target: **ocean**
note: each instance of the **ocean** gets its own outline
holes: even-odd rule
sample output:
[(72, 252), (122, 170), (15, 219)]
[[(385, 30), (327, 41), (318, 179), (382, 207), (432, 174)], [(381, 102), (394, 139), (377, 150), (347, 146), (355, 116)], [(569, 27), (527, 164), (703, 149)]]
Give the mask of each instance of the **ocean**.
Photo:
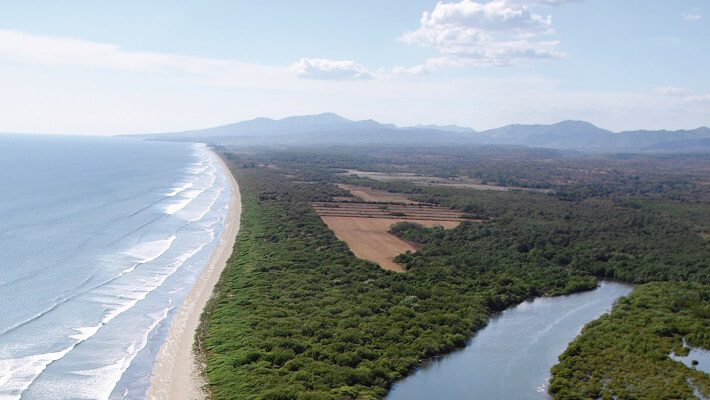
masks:
[(230, 186), (215, 155), (202, 144), (140, 141), (128, 138), (87, 137), (44, 135), (0, 135), (0, 347), (0, 399), (141, 399), (145, 397), (156, 353), (166, 336), (171, 317), (206, 264), (222, 230), (231, 195)]

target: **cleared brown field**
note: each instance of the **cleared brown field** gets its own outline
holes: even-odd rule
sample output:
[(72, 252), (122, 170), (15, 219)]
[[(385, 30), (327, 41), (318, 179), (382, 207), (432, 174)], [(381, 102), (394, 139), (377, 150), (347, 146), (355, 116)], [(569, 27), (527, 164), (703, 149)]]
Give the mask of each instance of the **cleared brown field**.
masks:
[[(400, 272), (406, 272), (401, 266), (393, 261), (394, 257), (408, 250), (412, 251), (416, 250), (414, 246), (387, 232), (391, 225), (397, 222), (390, 218), (362, 217), (327, 215), (321, 215), (322, 219), (335, 233), (338, 238), (346, 242), (357, 257), (378, 263), (384, 269)], [(430, 227), (440, 225), (446, 228), (452, 228), (458, 225), (460, 221), (445, 221), (421, 220), (409, 218), (403, 220), (414, 222)]]
[(466, 177), (446, 178), (408, 173), (371, 172), (355, 170), (348, 170), (341, 175), (355, 175), (383, 182), (400, 181), (406, 181), (419, 186), (433, 186), (462, 188), (480, 190), (508, 191), (515, 190), (519, 190), (544, 193), (551, 193), (552, 189), (544, 189), (530, 188), (511, 186), (500, 186), (481, 183), (480, 180)]
[(440, 221), (454, 221), (458, 222), (463, 220), (460, 211), (438, 206), (425, 204), (397, 204), (375, 203), (351, 202), (315, 202), (310, 203), (320, 216), (365, 217), (387, 219), (410, 219)]
[[(394, 257), (408, 250), (415, 251), (414, 246), (388, 232), (391, 225), (400, 221), (408, 221), (418, 223), (428, 227), (439, 225), (445, 228), (454, 228), (463, 220), (461, 212), (444, 207), (421, 203), (398, 204), (365, 202), (342, 201), (340, 202), (314, 202), (310, 203), (323, 220), (335, 233), (338, 238), (346, 242), (356, 256), (375, 262), (385, 269), (400, 272), (405, 272), (403, 268), (393, 261)], [(392, 201), (392, 197), (388, 197), (388, 201)]]
[(400, 193), (393, 193), (382, 190), (373, 189), (368, 187), (356, 185), (342, 184), (337, 184), (341, 188), (350, 191), (355, 196), (360, 197), (363, 201), (386, 202), (398, 202), (410, 204), (417, 204), (419, 203), (409, 199), (406, 194)]

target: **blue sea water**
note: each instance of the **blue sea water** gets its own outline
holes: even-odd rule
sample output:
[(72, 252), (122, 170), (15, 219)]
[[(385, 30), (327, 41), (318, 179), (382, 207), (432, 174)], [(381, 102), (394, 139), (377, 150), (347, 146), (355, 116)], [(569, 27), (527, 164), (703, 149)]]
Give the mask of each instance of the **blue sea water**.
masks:
[(155, 356), (165, 337), (171, 317), (206, 264), (222, 230), (231, 194), (230, 186), (216, 157), (203, 144), (152, 142), (123, 138), (53, 136), (47, 135), (0, 135), (0, 306), (0, 399), (136, 399), (145, 397)]

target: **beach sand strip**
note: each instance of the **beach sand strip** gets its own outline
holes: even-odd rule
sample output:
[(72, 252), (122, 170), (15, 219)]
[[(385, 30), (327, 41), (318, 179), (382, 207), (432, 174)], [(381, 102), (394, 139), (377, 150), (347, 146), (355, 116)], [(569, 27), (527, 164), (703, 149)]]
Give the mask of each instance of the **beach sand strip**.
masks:
[(224, 267), (233, 250), (235, 239), (239, 230), (241, 210), (241, 198), (237, 182), (222, 159), (215, 154), (229, 180), (232, 192), (227, 218), (218, 243), (201, 275), (197, 279), (173, 318), (165, 341), (158, 352), (151, 377), (151, 384), (145, 398), (150, 399), (192, 400), (208, 398), (203, 389), (207, 382), (201, 372), (202, 367), (198, 362), (193, 351), (196, 330), (199, 324), (202, 311), (209, 299)]

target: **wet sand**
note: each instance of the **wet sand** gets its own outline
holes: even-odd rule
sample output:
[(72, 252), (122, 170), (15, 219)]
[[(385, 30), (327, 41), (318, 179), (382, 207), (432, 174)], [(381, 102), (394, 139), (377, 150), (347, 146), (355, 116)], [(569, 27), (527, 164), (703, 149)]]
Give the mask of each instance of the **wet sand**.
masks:
[(206, 399), (207, 395), (202, 388), (206, 383), (193, 350), (195, 332), (198, 326), (202, 311), (209, 299), (223, 269), (232, 252), (236, 236), (239, 230), (241, 210), (241, 200), (238, 185), (225, 163), (219, 159), (231, 185), (232, 196), (226, 221), (222, 233), (205, 269), (196, 281), (172, 320), (166, 339), (158, 353), (151, 378), (151, 384), (146, 399)]

